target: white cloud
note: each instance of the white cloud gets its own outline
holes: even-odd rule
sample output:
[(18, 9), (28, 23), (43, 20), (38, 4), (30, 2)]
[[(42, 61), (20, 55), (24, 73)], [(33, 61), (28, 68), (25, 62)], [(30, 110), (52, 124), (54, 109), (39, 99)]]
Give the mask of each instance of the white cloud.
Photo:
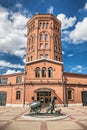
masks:
[(18, 69), (17, 68), (23, 69), (25, 67), (23, 65), (17, 64), (12, 64), (9, 62), (3, 61), (5, 60), (0, 60), (0, 67), (5, 67), (14, 68)]
[(80, 73), (87, 72), (87, 67), (86, 66), (76, 65), (78, 66), (74, 66), (71, 68), (71, 72), (78, 73)]
[(65, 53), (63, 50), (62, 52), (63, 56)]
[(87, 10), (87, 3), (86, 1), (84, 8), (84, 10)]
[(66, 56), (70, 57), (74, 56), (74, 54), (69, 54)]
[(9, 74), (20, 73), (21, 71), (9, 70), (8, 69), (6, 73), (3, 74)]
[(25, 50), (15, 50), (14, 55), (18, 56), (22, 58), (24, 58), (22, 57), (26, 54)]
[(57, 17), (62, 23), (62, 30), (67, 29), (70, 27), (71, 27), (75, 24), (76, 20), (76, 19), (75, 15), (74, 17), (69, 17), (69, 18), (64, 14), (58, 14)]
[(23, 62), (26, 63), (26, 58), (25, 59), (24, 57)]
[[(1, 6), (0, 7), (0, 33), (1, 31), (0, 36), (0, 52), (10, 53), (11, 54), (22, 57), (25, 55), (25, 50), (20, 49), (23, 48), (27, 47), (26, 46), (26, 36), (25, 38), (26, 30), (26, 22), (30, 19), (26, 17), (25, 14), (20, 13), (22, 12), (15, 12), (9, 11), (5, 8)], [(22, 5), (20, 4), (15, 5), (20, 8)]]
[(47, 9), (47, 13), (52, 14), (53, 14), (54, 8), (53, 6), (49, 6), (51, 7)]
[(72, 67), (71, 72), (78, 72), (79, 73), (83, 71), (83, 67), (81, 65), (77, 65), (77, 66)]
[(70, 37), (72, 39), (73, 43), (77, 43), (76, 44), (87, 41), (87, 17), (82, 20), (84, 21), (78, 22), (75, 26), (75, 28), (72, 32), (71, 30)]
[(17, 3), (16, 6), (16, 7), (21, 8), (22, 8), (22, 4), (21, 3)]
[(84, 8), (83, 6), (80, 10), (79, 8), (79, 13), (85, 13), (83, 12), (87, 11), (87, 1), (84, 6)]
[(64, 30), (62, 32), (62, 41), (70, 42), (71, 40), (69, 36), (70, 35), (70, 31)]

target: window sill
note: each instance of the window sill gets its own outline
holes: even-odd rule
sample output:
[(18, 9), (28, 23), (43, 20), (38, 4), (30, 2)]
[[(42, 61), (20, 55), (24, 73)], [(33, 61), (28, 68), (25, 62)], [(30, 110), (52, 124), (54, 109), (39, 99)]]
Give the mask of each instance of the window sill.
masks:
[(74, 101), (74, 99), (68, 99), (68, 101)]

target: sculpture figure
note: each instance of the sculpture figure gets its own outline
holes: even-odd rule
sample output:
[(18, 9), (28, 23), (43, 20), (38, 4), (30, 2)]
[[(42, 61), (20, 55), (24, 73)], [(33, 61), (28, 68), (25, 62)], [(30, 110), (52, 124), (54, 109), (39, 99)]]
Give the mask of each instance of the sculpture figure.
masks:
[(43, 103), (43, 99), (39, 100), (41, 101), (36, 101), (34, 100), (30, 105), (30, 112), (36, 113), (40, 113), (42, 104)]
[(49, 108), (48, 108), (46, 113), (48, 113), (50, 110), (52, 114), (55, 107), (55, 103), (56, 97), (53, 97), (51, 101), (51, 104)]
[[(37, 113), (40, 113), (42, 104), (43, 103), (43, 99), (39, 100), (41, 101), (32, 100), (34, 101), (30, 104), (30, 114), (31, 112), (35, 114)], [(55, 108), (55, 103), (56, 97), (53, 97), (51, 101), (50, 107), (46, 110), (45, 114), (50, 112), (52, 114)], [(59, 113), (60, 113), (61, 109), (58, 110), (54, 112)]]

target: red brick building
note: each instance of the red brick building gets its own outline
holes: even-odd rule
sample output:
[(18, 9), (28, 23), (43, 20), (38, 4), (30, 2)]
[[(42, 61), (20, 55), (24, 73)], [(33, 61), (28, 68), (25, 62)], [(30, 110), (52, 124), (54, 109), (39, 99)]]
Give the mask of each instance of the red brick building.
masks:
[(9, 106), (7, 105), (16, 106), (23, 106), (27, 104), (32, 102), (33, 99), (37, 100), (44, 99), (44, 104), (49, 104), (51, 100), (52, 97), (55, 96), (57, 97), (56, 103), (60, 105), (60, 104), (65, 106), (66, 105), (87, 105), (87, 75), (70, 73), (64, 72), (64, 70), (62, 56), (61, 34), (61, 22), (55, 17), (51, 14), (47, 14), (43, 15), (39, 14), (37, 14), (31, 18), (27, 23), (27, 39), (26, 60), (25, 71), (24, 73), (20, 73), (7, 75), (1, 75), (0, 78), (0, 105), (4, 105)]

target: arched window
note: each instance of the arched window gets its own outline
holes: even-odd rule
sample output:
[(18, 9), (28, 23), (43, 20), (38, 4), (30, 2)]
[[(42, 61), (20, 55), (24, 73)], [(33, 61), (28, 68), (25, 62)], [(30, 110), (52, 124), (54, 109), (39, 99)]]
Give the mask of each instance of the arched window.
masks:
[(51, 66), (49, 69), (48, 67), (48, 77), (52, 77), (53, 73), (53, 70)]
[(43, 24), (41, 22), (40, 24), (40, 28), (42, 28)]
[(38, 66), (35, 71), (35, 77), (40, 77), (40, 68)]
[(60, 56), (58, 60), (60, 61), (60, 59), (61, 61)]
[(44, 66), (42, 69), (42, 77), (46, 77), (46, 68)]
[(17, 85), (18, 83), (22, 83), (22, 76), (18, 76), (17, 75), (16, 80)]
[(48, 34), (46, 34), (45, 37), (45, 41), (48, 41)]
[(43, 39), (43, 34), (40, 34), (40, 41), (44, 40)]
[(43, 28), (45, 28), (45, 23), (43, 23)]
[(58, 61), (58, 57), (56, 56), (55, 55), (55, 60)]
[(34, 41), (34, 36), (32, 36), (32, 44)]
[(46, 27), (47, 29), (49, 24), (47, 23), (46, 23)]
[(60, 48), (58, 48), (58, 52), (60, 52)]
[(21, 92), (20, 91), (16, 91), (16, 100), (20, 100), (21, 94)]

